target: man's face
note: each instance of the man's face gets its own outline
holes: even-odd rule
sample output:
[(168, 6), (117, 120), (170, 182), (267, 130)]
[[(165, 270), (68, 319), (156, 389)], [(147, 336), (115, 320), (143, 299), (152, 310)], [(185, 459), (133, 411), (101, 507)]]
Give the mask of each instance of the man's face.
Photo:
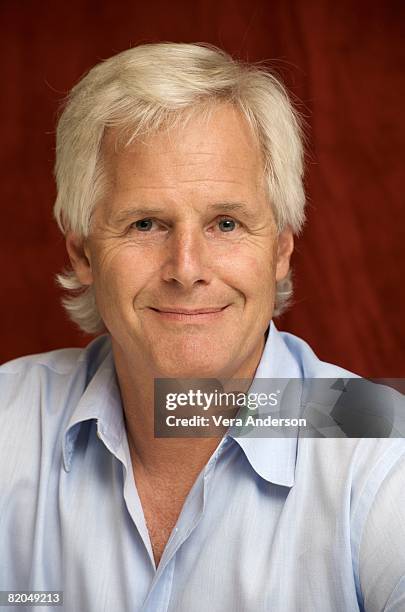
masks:
[(116, 150), (114, 133), (110, 132), (103, 142), (105, 162), (109, 170), (110, 185), (107, 197), (95, 209), (92, 220), (92, 230), (84, 248), (87, 257), (77, 258), (74, 254), (76, 236), (69, 234), (67, 244), (76, 273), (84, 284), (94, 284), (99, 311), (111, 335), (114, 349), (133, 363), (142, 363), (154, 376), (191, 377), (240, 377), (253, 375), (263, 348), (265, 331), (272, 316), (276, 281), (286, 276), (292, 245), (291, 232), (287, 231), (278, 237), (271, 207), (264, 189), (262, 159), (258, 145), (245, 120), (232, 106), (223, 105), (215, 108), (209, 120), (197, 117), (176, 130), (162, 130), (125, 149)]

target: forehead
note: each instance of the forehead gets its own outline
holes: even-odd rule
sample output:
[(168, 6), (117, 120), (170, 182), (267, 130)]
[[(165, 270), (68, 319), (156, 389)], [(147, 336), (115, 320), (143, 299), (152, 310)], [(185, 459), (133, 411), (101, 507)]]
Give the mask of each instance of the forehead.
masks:
[(221, 104), (208, 109), (208, 112), (180, 115), (173, 125), (169, 125), (138, 139), (130, 145), (122, 147), (122, 140), (115, 130), (109, 130), (104, 137), (102, 149), (105, 163), (116, 181), (125, 179), (129, 176), (133, 179), (145, 177), (152, 174), (170, 174), (171, 178), (180, 177), (192, 167), (197, 179), (200, 173), (202, 179), (208, 178), (217, 167), (219, 174), (242, 171), (243, 175), (251, 174), (255, 176), (263, 174), (262, 156), (257, 137), (252, 128), (240, 111), (230, 104)]
[(122, 217), (126, 218), (131, 211), (161, 211), (179, 218), (186, 214), (204, 214), (223, 205), (229, 206), (242, 203), (246, 214), (250, 217), (270, 213), (270, 209), (264, 177), (262, 155), (255, 133), (242, 114), (231, 105), (222, 104), (211, 109), (208, 114), (203, 113), (179, 118), (177, 125), (167, 126), (145, 136), (126, 146), (120, 143), (120, 134), (112, 130), (106, 134), (103, 144), (103, 158), (107, 180), (107, 186), (103, 199), (98, 204), (94, 212), (95, 217), (109, 224), (123, 223)]

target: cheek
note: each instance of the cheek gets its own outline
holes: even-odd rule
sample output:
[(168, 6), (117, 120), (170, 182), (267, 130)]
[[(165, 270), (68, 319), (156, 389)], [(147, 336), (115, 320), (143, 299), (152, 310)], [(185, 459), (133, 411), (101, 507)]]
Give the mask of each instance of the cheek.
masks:
[(133, 249), (124, 249), (109, 256), (105, 256), (99, 259), (94, 273), (96, 293), (100, 302), (107, 306), (119, 307), (120, 303), (125, 302), (131, 303), (133, 299), (148, 283), (154, 275), (153, 263), (149, 262), (143, 255), (142, 257)]
[(268, 297), (272, 294), (275, 283), (275, 276), (274, 255), (272, 251), (268, 250), (259, 250), (254, 253), (245, 249), (239, 248), (231, 250), (230, 257), (222, 264), (223, 278), (230, 284), (241, 291), (248, 297), (258, 299), (262, 296)]

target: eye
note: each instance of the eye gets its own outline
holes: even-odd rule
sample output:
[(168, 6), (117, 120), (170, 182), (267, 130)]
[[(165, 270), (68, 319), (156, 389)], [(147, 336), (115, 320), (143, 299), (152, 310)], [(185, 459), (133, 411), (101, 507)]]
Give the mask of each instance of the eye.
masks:
[(236, 222), (232, 219), (228, 218), (224, 218), (219, 221), (218, 225), (221, 231), (224, 232), (230, 232), (236, 229)]
[(153, 221), (154, 220), (147, 218), (136, 221), (132, 225), (132, 227), (134, 227), (139, 231), (143, 232), (147, 232), (151, 230), (153, 226)]

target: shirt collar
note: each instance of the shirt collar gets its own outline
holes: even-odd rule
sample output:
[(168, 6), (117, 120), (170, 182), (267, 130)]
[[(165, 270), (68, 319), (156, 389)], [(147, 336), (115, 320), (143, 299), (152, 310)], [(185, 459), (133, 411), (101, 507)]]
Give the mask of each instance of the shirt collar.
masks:
[[(85, 361), (89, 370), (94, 368), (94, 363), (89, 363), (101, 355), (101, 361), (72, 414), (63, 435), (63, 458), (65, 470), (69, 472), (75, 443), (80, 429), (80, 423), (94, 419), (97, 423), (97, 434), (111, 452), (116, 455), (122, 440), (125, 429), (121, 398), (115, 370), (110, 336), (102, 336), (93, 341), (87, 348)], [(295, 469), (297, 446), (297, 437), (287, 438), (265, 438), (235, 437), (234, 439), (244, 452), (250, 464), (259, 476), (270, 482), (289, 487), (293, 486), (295, 478)], [(268, 337), (254, 378), (301, 378), (301, 369), (299, 363), (289, 350), (281, 334), (271, 321)], [(231, 431), (228, 435), (233, 438)]]
[(111, 340), (109, 336), (102, 336), (93, 341), (87, 348), (85, 361), (88, 371), (94, 368), (93, 360), (101, 359), (100, 363), (71, 415), (63, 437), (63, 458), (65, 470), (70, 471), (72, 455), (81, 424), (86, 421), (95, 420), (97, 424), (97, 435), (113, 454), (117, 454), (124, 431), (124, 423), (121, 397), (117, 381), (111, 345)]
[[(234, 437), (230, 431), (229, 435), (237, 442), (244, 452), (251, 466), (259, 476), (272, 483), (288, 487), (293, 487), (295, 480), (295, 471), (298, 437), (282, 437), (256, 438), (247, 436)], [(261, 359), (255, 374), (255, 379), (266, 378), (301, 378), (302, 374), (300, 365), (287, 346), (282, 335), (277, 329), (273, 322), (271, 322), (268, 336)]]

